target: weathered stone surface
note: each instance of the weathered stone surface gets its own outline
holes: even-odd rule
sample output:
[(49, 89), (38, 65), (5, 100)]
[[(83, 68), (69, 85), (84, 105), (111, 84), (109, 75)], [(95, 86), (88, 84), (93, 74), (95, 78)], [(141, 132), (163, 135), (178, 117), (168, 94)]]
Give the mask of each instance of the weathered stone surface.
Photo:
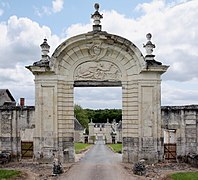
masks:
[[(162, 158), (156, 155), (161, 148), (161, 144), (156, 141), (162, 137), (161, 127), (160, 104), (160, 76), (167, 70), (168, 66), (147, 64), (140, 50), (130, 41), (122, 37), (101, 31), (94, 31), (73, 37), (60, 44), (49, 59), (49, 66), (46, 62), (44, 67), (38, 66), (36, 62), (32, 66), (26, 67), (35, 75), (36, 97), (36, 108), (35, 117), (36, 123), (35, 136), (35, 145), (34, 154), (46, 154), (47, 157), (51, 157), (53, 153), (52, 150), (56, 149), (61, 161), (72, 161), (74, 154), (72, 141), (64, 141), (63, 138), (71, 138), (74, 136), (73, 123), (74, 112), (73, 111), (73, 92), (74, 86), (122, 86), (123, 103), (122, 134), (124, 146), (123, 147), (123, 161), (128, 162), (137, 161), (145, 156), (150, 156), (151, 148), (153, 153), (149, 159), (155, 162)], [(133, 141), (137, 146), (134, 150)], [(65, 154), (65, 148), (68, 150), (66, 152), (68, 159)], [(150, 148), (149, 151), (145, 151), (145, 148)], [(146, 142), (147, 146), (142, 146)], [(149, 140), (145, 140), (148, 136)], [(47, 149), (44, 153), (43, 149)]]
[(25, 105), (24, 107), (18, 106), (14, 106), (10, 105), (12, 106), (0, 106), (0, 151), (6, 151), (10, 152), (13, 156), (20, 155), (21, 151), (21, 141), (24, 141), (24, 137), (22, 137), (22, 133), (23, 134), (25, 130), (30, 130), (26, 137), (26, 141), (32, 141), (32, 136), (29, 134), (31, 133), (32, 135), (32, 132), (35, 126), (34, 116), (34, 112), (35, 108), (32, 106), (26, 107)]
[(177, 146), (177, 156), (180, 157), (185, 156), (189, 153), (197, 153), (198, 151), (198, 105), (189, 105), (185, 106), (166, 106), (162, 107), (162, 127), (166, 130), (170, 129), (174, 129), (176, 137), (177, 137), (175, 142)]

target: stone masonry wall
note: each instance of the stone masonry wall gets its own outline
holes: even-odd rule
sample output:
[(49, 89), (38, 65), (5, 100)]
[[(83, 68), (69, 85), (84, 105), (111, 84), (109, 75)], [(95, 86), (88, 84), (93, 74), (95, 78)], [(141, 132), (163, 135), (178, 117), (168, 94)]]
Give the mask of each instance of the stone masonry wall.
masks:
[(189, 105), (187, 106), (163, 106), (161, 109), (162, 115), (163, 127), (166, 131), (166, 129), (172, 130), (176, 130), (176, 138), (177, 152), (177, 156), (184, 156), (188, 154), (189, 153), (198, 153), (198, 105)]
[(21, 150), (21, 138), (22, 132), (26, 129), (33, 129), (35, 126), (34, 118), (34, 114), (35, 108), (32, 106), (25, 107), (17, 106), (0, 106), (0, 151), (4, 150), (8, 151), (14, 155), (20, 154)]
[[(177, 156), (184, 156), (190, 153), (198, 153), (198, 105), (190, 105), (186, 106), (161, 106), (162, 124), (162, 130), (176, 130), (176, 138), (177, 152)], [(26, 129), (31, 129), (35, 127), (35, 122), (34, 118), (35, 108), (32, 106), (27, 106), (23, 107), (19, 106), (15, 106), (11, 107), (7, 106), (1, 106), (0, 109), (0, 150), (6, 150), (10, 152), (14, 155), (20, 154), (21, 150), (21, 136), (22, 132)]]

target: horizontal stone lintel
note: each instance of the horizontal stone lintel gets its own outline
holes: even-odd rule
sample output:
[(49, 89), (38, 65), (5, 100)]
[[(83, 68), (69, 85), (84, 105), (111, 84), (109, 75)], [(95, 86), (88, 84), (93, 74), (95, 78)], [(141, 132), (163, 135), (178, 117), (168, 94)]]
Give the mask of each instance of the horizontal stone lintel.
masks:
[(121, 81), (75, 81), (74, 83), (74, 87), (121, 87), (122, 85), (121, 86)]

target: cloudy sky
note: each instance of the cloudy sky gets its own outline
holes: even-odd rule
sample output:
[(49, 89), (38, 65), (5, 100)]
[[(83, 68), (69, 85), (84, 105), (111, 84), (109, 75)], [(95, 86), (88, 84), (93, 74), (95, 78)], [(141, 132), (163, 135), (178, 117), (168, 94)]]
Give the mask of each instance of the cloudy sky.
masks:
[[(156, 46), (154, 52), (156, 59), (166, 65), (170, 65), (169, 69), (162, 77), (162, 105), (177, 105), (198, 104), (198, 9), (198, 0), (107, 0), (98, 0), (100, 7), (100, 11), (103, 15), (102, 24), (102, 29), (108, 32), (122, 36), (133, 42), (142, 52), (145, 56), (145, 52), (142, 46), (146, 41), (145, 35), (149, 32), (153, 35), (152, 41)], [(40, 59), (40, 45), (46, 36), (51, 47), (50, 55), (60, 43), (72, 36), (92, 30), (92, 21), (90, 17), (94, 12), (93, 4), (97, 1), (89, 0), (36, 0), (0, 0), (0, 89), (4, 88), (9, 89), (18, 102), (20, 97), (26, 98), (26, 105), (34, 105), (34, 76), (25, 67)], [(121, 100), (121, 88), (75, 88), (75, 102), (85, 108), (121, 108), (122, 105)]]

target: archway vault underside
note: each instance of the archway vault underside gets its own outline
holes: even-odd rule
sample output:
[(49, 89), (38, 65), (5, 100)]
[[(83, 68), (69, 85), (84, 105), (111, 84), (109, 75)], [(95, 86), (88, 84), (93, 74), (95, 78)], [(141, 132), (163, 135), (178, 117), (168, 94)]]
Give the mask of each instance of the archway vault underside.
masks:
[(149, 162), (155, 162), (163, 158), (163, 147), (161, 126), (160, 105), (160, 75), (167, 70), (167, 66), (162, 65), (148, 66), (138, 48), (131, 42), (121, 37), (103, 32), (98, 33), (88, 33), (73, 37), (62, 43), (54, 52), (48, 63), (42, 66), (37, 63), (27, 68), (32, 71), (35, 76), (36, 100), (36, 115), (35, 113), (36, 126), (34, 138), (34, 151), (36, 159), (40, 159), (40, 154), (42, 154), (43, 159), (50, 160), (56, 155), (64, 162), (70, 162), (74, 161), (74, 148), (73, 144), (74, 122), (74, 114), (73, 109), (74, 103), (73, 90), (75, 86), (122, 86), (122, 127), (123, 149), (123, 162), (135, 162), (142, 158), (148, 159)]

